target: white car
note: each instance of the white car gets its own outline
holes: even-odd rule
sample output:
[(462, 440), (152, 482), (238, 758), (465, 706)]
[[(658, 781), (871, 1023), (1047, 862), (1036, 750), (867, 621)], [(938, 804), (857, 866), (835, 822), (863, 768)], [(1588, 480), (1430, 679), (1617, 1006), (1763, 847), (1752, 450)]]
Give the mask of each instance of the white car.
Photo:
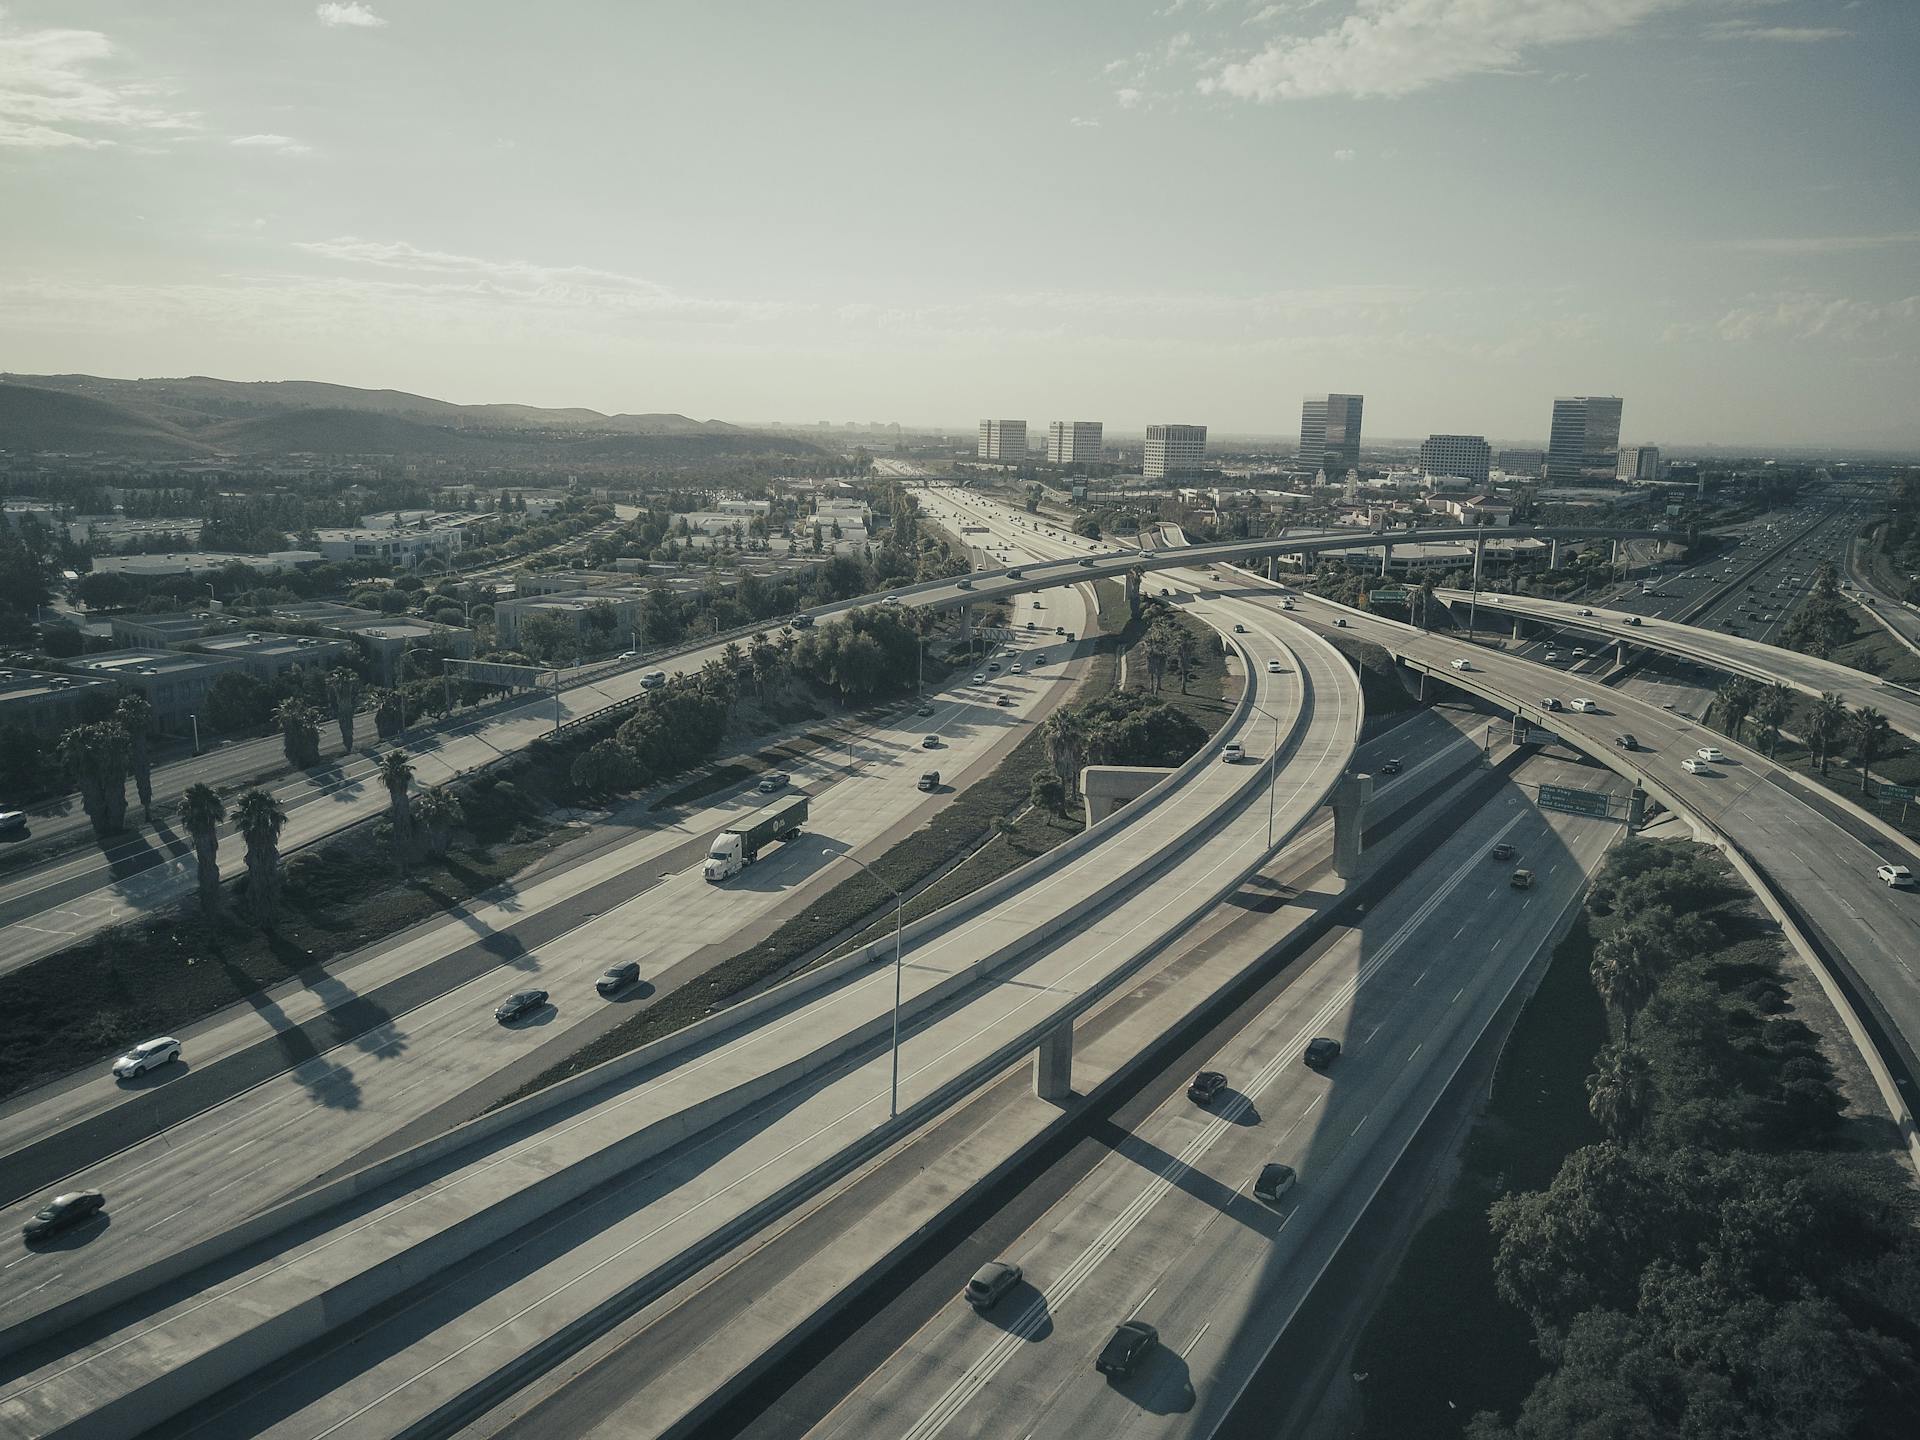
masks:
[(1717, 747), (1705, 746), (1697, 749), (1696, 754), (1699, 759), (1710, 763), (1720, 761), (1725, 758), (1723, 754)]
[(1556, 663), (1559, 658), (1558, 651), (1549, 649), (1546, 653), (1544, 658), (1547, 663)]
[(129, 1079), (181, 1058), (181, 1044), (176, 1038), (162, 1037), (141, 1043), (114, 1061), (111, 1068), (115, 1078)]
[(1709, 765), (1706, 761), (1693, 757), (1688, 757), (1682, 761), (1684, 770), (1691, 774), (1706, 774), (1711, 773)]
[(1266, 671), (1270, 674), (1278, 674), (1283, 673), (1281, 663), (1276, 659), (1269, 659), (1266, 663)]
[(1469, 660), (1465, 658), (1456, 658), (1451, 662), (1452, 668), (1458, 671), (1470, 671), (1472, 666)]
[(1223, 748), (1221, 758), (1223, 763), (1238, 763), (1244, 756), (1244, 747), (1238, 743), (1228, 743)]
[(1593, 713), (1598, 711), (1598, 705), (1590, 698), (1576, 697), (1570, 701), (1570, 709), (1575, 712), (1582, 713)]
[(1876, 876), (1891, 888), (1910, 888), (1913, 884), (1913, 875), (1908, 866), (1894, 864), (1883, 864), (1876, 869)]
[(977, 671), (972, 678), (973, 684), (984, 684), (986, 680), (986, 675)]

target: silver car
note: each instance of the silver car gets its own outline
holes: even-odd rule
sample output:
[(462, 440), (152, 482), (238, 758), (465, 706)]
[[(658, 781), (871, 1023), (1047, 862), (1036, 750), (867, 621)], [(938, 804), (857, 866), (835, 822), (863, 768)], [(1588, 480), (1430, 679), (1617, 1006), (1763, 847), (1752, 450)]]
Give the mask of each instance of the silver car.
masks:
[(115, 1060), (110, 1068), (117, 1079), (130, 1079), (163, 1065), (179, 1059), (181, 1054), (181, 1043), (174, 1037), (161, 1037), (143, 1042)]

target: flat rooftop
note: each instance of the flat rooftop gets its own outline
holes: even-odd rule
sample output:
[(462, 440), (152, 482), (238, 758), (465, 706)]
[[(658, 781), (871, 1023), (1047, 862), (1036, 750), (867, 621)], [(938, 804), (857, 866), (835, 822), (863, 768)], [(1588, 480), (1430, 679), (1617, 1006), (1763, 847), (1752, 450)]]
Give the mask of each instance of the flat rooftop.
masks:
[(134, 676), (187, 675), (212, 669), (223, 669), (240, 662), (196, 653), (159, 649), (127, 649), (76, 658), (68, 662), (74, 671), (107, 679), (129, 678)]
[(94, 688), (111, 683), (105, 680), (8, 667), (0, 667), (0, 703), (56, 692), (74, 693), (83, 689)]

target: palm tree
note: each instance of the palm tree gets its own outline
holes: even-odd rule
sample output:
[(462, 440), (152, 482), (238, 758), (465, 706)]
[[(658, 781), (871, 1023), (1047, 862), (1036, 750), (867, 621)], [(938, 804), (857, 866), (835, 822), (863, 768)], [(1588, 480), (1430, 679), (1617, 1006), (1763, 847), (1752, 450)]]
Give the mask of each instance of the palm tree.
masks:
[(1586, 1079), (1590, 1114), (1612, 1140), (1628, 1140), (1642, 1128), (1649, 1114), (1654, 1096), (1653, 1069), (1643, 1051), (1629, 1045), (1609, 1043), (1596, 1055), (1597, 1070)]
[(1650, 998), (1659, 981), (1652, 955), (1618, 933), (1600, 943), (1590, 964), (1590, 977), (1603, 1002), (1620, 1013), (1624, 1040), (1631, 1044), (1633, 1020)]
[(361, 690), (360, 677), (352, 670), (343, 666), (330, 671), (326, 680), (327, 693), (334, 710), (334, 716), (339, 729), (343, 751), (351, 753), (353, 746), (356, 712)]
[(1850, 717), (1849, 728), (1861, 769), (1861, 794), (1865, 796), (1869, 787), (1871, 766), (1884, 748), (1891, 732), (1889, 723), (1884, 714), (1869, 706), (1854, 711)]
[(1758, 697), (1758, 689), (1752, 681), (1742, 676), (1725, 682), (1716, 692), (1715, 698), (1721, 708), (1727, 735), (1736, 742), (1740, 741), (1744, 720), (1752, 710)]
[(1043, 723), (1042, 732), (1050, 766), (1059, 778), (1069, 799), (1077, 793), (1079, 772), (1084, 764), (1089, 739), (1087, 723), (1076, 710), (1062, 708), (1057, 710)]
[(463, 806), (457, 794), (444, 785), (423, 790), (414, 809), (414, 818), (423, 829), (426, 851), (432, 858), (441, 859), (446, 855), (453, 832), (464, 818)]
[(1199, 650), (1197, 641), (1191, 630), (1185, 625), (1176, 624), (1172, 628), (1172, 658), (1181, 675), (1181, 694), (1187, 694), (1190, 676), (1195, 662), (1198, 658)]
[(220, 910), (221, 891), (218, 859), (219, 827), (226, 817), (226, 807), (218, 795), (205, 783), (195, 783), (185, 791), (182, 800), (181, 816), (192, 838), (196, 854), (198, 886), (202, 913), (211, 918)]
[(394, 857), (399, 870), (405, 874), (413, 845), (413, 819), (408, 793), (415, 772), (404, 751), (394, 749), (383, 754), (376, 769), (390, 796), (390, 819)]
[(131, 767), (144, 815), (150, 821), (152, 817), (152, 782), (148, 738), (153, 726), (154, 713), (146, 697), (138, 692), (131, 692), (122, 697), (115, 711), (115, 718), (127, 734)]
[(1835, 692), (1824, 692), (1809, 713), (1809, 742), (1814, 750), (1821, 776), (1826, 776), (1831, 750), (1847, 733), (1849, 713), (1843, 698)]
[(1165, 671), (1174, 654), (1174, 641), (1170, 627), (1163, 622), (1157, 622), (1149, 627), (1140, 648), (1146, 660), (1149, 679), (1153, 693), (1157, 695), (1161, 687)]
[(309, 704), (299, 698), (289, 698), (282, 701), (274, 714), (282, 732), (284, 753), (290, 765), (297, 769), (309, 769), (319, 761), (318, 714)]
[(239, 832), (246, 846), (245, 860), (248, 876), (247, 895), (249, 908), (257, 922), (269, 924), (277, 903), (279, 884), (278, 838), (288, 818), (271, 793), (252, 787), (239, 797), (234, 810)]
[(122, 831), (126, 807), (125, 780), (130, 745), (125, 731), (117, 722), (100, 722), (76, 726), (64, 733), (57, 745), (60, 758), (81, 793), (84, 808), (98, 836), (103, 837)]
[(1754, 706), (1756, 718), (1769, 735), (1767, 753), (1770, 759), (1776, 752), (1782, 725), (1791, 714), (1796, 695), (1790, 687), (1776, 682), (1768, 684), (1760, 690)]

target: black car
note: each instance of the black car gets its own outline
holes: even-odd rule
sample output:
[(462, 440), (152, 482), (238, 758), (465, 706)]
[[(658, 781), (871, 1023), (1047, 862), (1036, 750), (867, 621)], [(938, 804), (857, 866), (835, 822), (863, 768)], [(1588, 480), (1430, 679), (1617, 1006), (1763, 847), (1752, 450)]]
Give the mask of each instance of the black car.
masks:
[(1637, 739), (1632, 733), (1622, 733), (1616, 737), (1615, 742), (1617, 747), (1629, 752), (1639, 750)]
[(1209, 1104), (1227, 1087), (1228, 1081), (1226, 1076), (1221, 1072), (1203, 1071), (1196, 1074), (1189, 1086), (1188, 1093), (1190, 1099), (1202, 1105)]
[(1547, 697), (1543, 699), (1542, 704), (1544, 709), (1551, 712), (1558, 712), (1562, 710), (1562, 703), (1558, 698), (1552, 697)]
[(1129, 1320), (1120, 1324), (1096, 1360), (1096, 1371), (1116, 1379), (1125, 1379), (1134, 1373), (1145, 1356), (1159, 1341), (1157, 1329), (1143, 1321)]
[(1023, 578), (1023, 572), (1017, 568), (1007, 570), (1007, 578), (1018, 579)]
[(1341, 1052), (1341, 1046), (1338, 1040), (1328, 1037), (1318, 1037), (1310, 1041), (1304, 1052), (1304, 1063), (1314, 1069), (1325, 1069)]
[(1078, 564), (1083, 567), (1092, 567), (1095, 563), (1094, 557), (1083, 557), (1079, 559)]
[(1502, 842), (1495, 845), (1491, 852), (1491, 857), (1497, 861), (1509, 861), (1515, 858), (1517, 852), (1512, 844)]
[(519, 1019), (544, 1007), (548, 1001), (548, 992), (541, 990), (528, 990), (513, 994), (495, 1008), (494, 1014), (497, 1021), (506, 1023)]
[(636, 982), (639, 978), (640, 968), (637, 962), (627, 962), (607, 968), (596, 981), (596, 990), (603, 996), (611, 995)]
[(104, 1208), (104, 1195), (95, 1189), (63, 1194), (55, 1198), (28, 1220), (22, 1228), (25, 1240), (33, 1241), (48, 1237), (84, 1222)]
[(1386, 760), (1380, 767), (1381, 773), (1385, 775), (1395, 775), (1401, 773), (1403, 766), (1403, 760), (1397, 757)]

